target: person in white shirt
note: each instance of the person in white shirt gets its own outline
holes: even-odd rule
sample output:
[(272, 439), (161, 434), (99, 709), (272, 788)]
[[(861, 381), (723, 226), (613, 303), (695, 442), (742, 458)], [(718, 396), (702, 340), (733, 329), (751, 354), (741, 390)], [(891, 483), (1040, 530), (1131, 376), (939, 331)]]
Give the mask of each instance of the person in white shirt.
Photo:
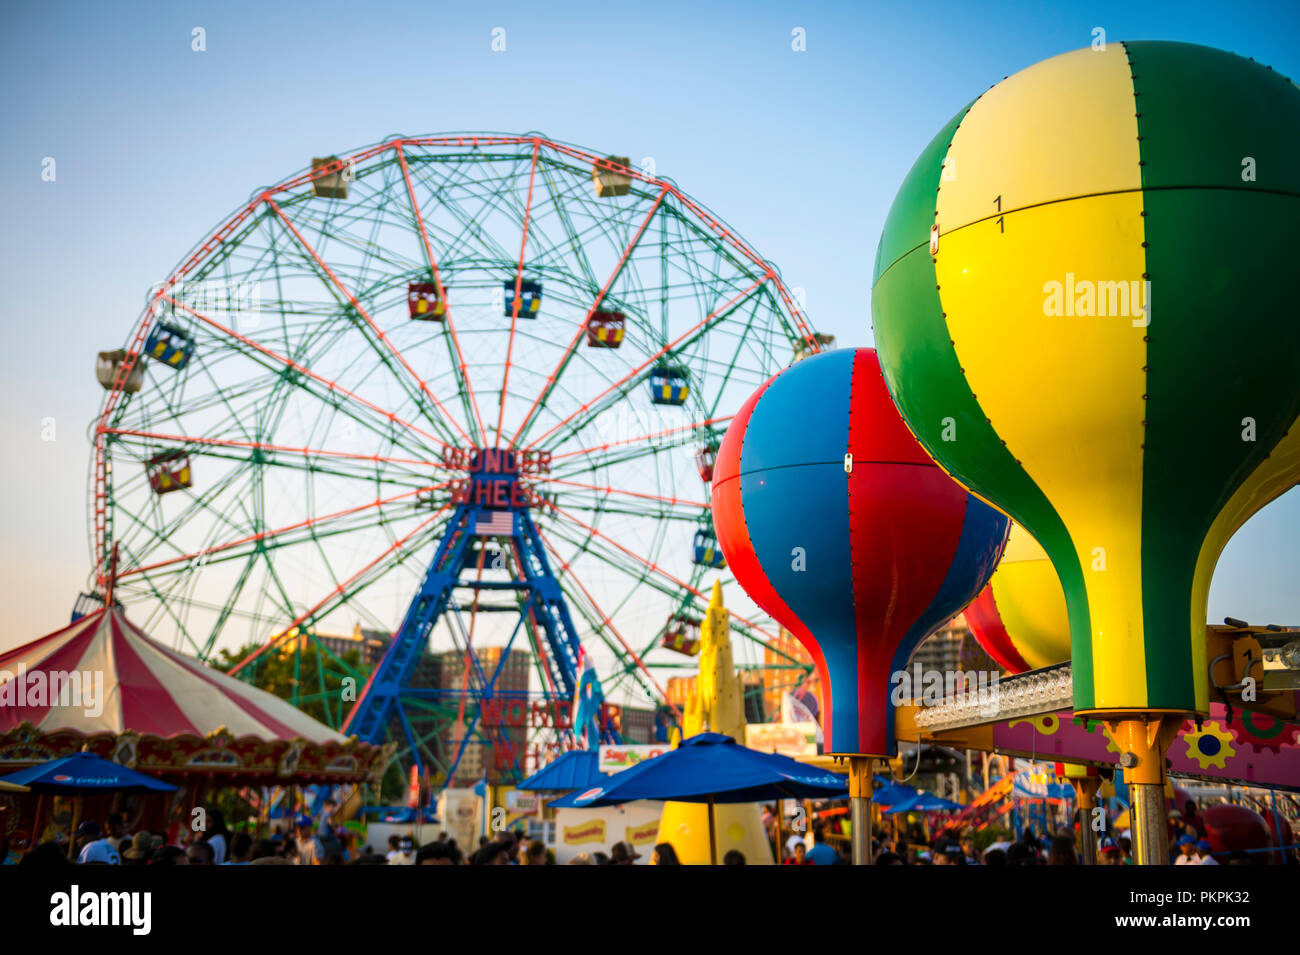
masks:
[(390, 852), (390, 857), (388, 861), (389, 865), (415, 865), (415, 846), (413, 836), (407, 835), (401, 838), (399, 845), (399, 851), (394, 857)]
[(389, 864), (393, 864), (395, 859), (401, 854), (400, 844), (401, 842), (401, 837), (395, 834), (389, 836), (388, 843), (389, 850), (386, 854), (386, 859)]
[(1196, 842), (1197, 858), (1197, 864), (1202, 865), (1219, 865), (1212, 853), (1212, 846), (1208, 841), (1203, 839)]
[(311, 818), (307, 816), (301, 816), (297, 821), (297, 842), (298, 856), (297, 865), (313, 865), (318, 864), (317, 844), (313, 832), (313, 824)]
[(106, 837), (98, 823), (92, 820), (87, 820), (77, 827), (75, 837), (85, 842), (77, 857), (77, 864), (98, 864), (121, 865), (121, 860), (115, 845)]
[(119, 854), (107, 837), (88, 843), (82, 850), (77, 860), (80, 865), (93, 864), (121, 865), (121, 860)]
[(1190, 836), (1185, 835), (1178, 840), (1180, 853), (1173, 863), (1176, 865), (1200, 865), (1196, 850), (1196, 840)]

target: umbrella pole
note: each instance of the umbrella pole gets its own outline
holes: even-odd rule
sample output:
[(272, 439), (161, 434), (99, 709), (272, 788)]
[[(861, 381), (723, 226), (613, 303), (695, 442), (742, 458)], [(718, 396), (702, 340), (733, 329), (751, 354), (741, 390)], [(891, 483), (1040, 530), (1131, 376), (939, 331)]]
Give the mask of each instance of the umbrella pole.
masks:
[(716, 830), (715, 815), (715, 803), (714, 796), (710, 795), (708, 802), (708, 806), (710, 851), (711, 865), (717, 866)]
[(69, 860), (75, 863), (77, 858), (76, 839), (76, 830), (79, 824), (80, 808), (80, 798), (78, 793), (74, 791), (72, 799), (72, 810), (69, 835)]
[(776, 865), (782, 865), (782, 827), (783, 799), (778, 799), (776, 803)]
[(40, 837), (43, 831), (42, 820), (46, 803), (46, 795), (42, 792), (38, 797), (35, 809), (35, 815), (33, 821), (33, 829), (28, 848), (29, 852), (38, 845)]
[(851, 829), (852, 861), (854, 865), (871, 865), (870, 851), (871, 841), (871, 806), (873, 789), (872, 768), (872, 757), (855, 755), (849, 757), (849, 790), (851, 813)]

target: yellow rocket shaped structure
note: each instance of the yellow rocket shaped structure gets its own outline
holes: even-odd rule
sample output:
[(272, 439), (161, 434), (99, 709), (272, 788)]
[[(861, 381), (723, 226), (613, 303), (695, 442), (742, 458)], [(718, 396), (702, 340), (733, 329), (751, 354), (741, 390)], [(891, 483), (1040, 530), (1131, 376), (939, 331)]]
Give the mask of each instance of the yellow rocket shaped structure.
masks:
[[(704, 731), (722, 733), (744, 743), (746, 725), (742, 682), (734, 667), (727, 612), (722, 600), (720, 583), (715, 581), (709, 606), (701, 628), (700, 664), (696, 687), (684, 708), (682, 736), (689, 737)], [(759, 803), (715, 805), (715, 816), (718, 862), (733, 848), (744, 854), (748, 865), (773, 865), (772, 851), (763, 828)], [(682, 864), (710, 864), (708, 809), (706, 804), (666, 802), (660, 821), (659, 841), (671, 843)]]

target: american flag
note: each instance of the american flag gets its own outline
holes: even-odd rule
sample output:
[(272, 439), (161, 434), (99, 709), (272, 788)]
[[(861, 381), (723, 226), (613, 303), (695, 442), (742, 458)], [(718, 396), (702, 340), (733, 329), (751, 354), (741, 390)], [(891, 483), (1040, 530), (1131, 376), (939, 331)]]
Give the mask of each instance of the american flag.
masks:
[(509, 536), (513, 534), (513, 512), (508, 510), (481, 512), (476, 520), (474, 533), (478, 536)]

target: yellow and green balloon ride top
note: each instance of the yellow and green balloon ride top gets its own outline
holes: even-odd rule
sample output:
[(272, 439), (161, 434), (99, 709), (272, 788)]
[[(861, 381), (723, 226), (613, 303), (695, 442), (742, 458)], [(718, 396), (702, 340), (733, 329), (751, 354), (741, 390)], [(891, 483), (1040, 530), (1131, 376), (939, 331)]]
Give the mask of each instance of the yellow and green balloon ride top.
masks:
[(1300, 478), (1300, 319), (1292, 280), (1300, 254), (1300, 88), (1266, 67), (1226, 52), (1177, 42), (1133, 42), (1071, 52), (1039, 63), (999, 83), (960, 112), (925, 149), (899, 191), (879, 243), (873, 294), (875, 338), (887, 384), (911, 429), (940, 464), (973, 492), (1005, 510), (1044, 546), (1059, 576), (1069, 609), (1076, 710), (1102, 713), (1204, 712), (1209, 709), (1204, 634), (1209, 579), (1227, 538), (1253, 513)]

